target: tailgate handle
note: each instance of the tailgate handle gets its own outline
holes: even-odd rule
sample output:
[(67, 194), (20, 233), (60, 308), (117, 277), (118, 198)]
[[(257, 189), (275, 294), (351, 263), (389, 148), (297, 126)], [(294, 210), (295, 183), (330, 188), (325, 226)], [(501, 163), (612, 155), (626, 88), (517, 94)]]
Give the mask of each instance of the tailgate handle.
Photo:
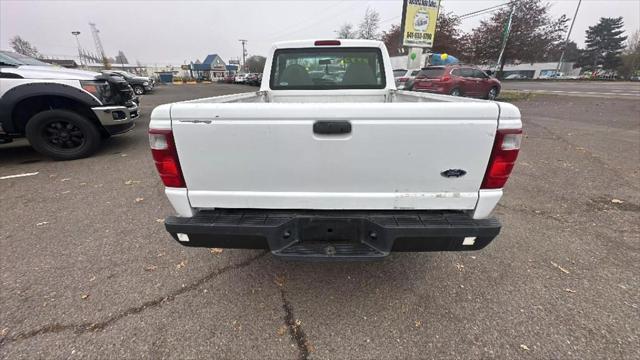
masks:
[(352, 129), (351, 123), (348, 121), (316, 121), (313, 126), (314, 133), (318, 134), (329, 135), (342, 134), (346, 134), (351, 133)]

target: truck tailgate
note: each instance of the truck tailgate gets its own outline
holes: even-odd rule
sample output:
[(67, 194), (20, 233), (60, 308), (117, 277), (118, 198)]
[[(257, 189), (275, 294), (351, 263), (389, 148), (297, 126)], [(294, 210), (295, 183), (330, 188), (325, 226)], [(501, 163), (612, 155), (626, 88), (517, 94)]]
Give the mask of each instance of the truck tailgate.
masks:
[(191, 206), (198, 208), (342, 209), (474, 209), (494, 141), (499, 113), (499, 105), (489, 102), (426, 102), (418, 103), (221, 103), (190, 105), (174, 104), (171, 110), (172, 128)]

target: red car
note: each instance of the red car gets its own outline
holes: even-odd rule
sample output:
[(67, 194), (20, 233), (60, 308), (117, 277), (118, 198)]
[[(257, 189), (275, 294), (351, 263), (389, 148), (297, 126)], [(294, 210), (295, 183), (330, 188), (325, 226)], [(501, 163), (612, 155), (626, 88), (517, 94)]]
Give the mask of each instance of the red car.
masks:
[(467, 65), (449, 65), (445, 66), (431, 66), (423, 68), (416, 76), (410, 89), (411, 90), (453, 95), (454, 96), (464, 96), (475, 97), (493, 100), (497, 97), (501, 89), (501, 83), (478, 68)]

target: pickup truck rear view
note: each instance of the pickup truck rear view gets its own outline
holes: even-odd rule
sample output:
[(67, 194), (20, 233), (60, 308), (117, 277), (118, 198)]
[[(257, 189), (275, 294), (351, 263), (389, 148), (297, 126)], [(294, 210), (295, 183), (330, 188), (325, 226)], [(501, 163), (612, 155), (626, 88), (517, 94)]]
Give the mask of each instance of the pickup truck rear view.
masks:
[(309, 40), (276, 43), (267, 59), (260, 91), (160, 105), (152, 113), (149, 134), (152, 153), (168, 197), (178, 216), (169, 216), (165, 222), (166, 230), (182, 245), (227, 248), (264, 248), (281, 257), (311, 259), (367, 259), (384, 257), (392, 251), (453, 251), (482, 249), (498, 235), (502, 225), (490, 215), (498, 201), (516, 160), (522, 136), (520, 114), (516, 107), (506, 103), (396, 90), (390, 60), (383, 42), (365, 40)]

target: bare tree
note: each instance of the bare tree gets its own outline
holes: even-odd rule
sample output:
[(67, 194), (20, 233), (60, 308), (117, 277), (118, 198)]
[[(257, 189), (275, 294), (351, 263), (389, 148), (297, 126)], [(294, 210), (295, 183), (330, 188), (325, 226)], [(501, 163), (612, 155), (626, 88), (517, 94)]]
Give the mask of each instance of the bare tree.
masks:
[(246, 68), (247, 66), (249, 72), (254, 73), (262, 73), (265, 65), (266, 59), (264, 56), (256, 55), (252, 55), (246, 59)]
[(353, 25), (349, 23), (346, 23), (341, 26), (339, 30), (335, 31), (336, 35), (338, 39), (353, 39), (357, 38), (357, 34), (355, 30), (353, 29)]
[(640, 28), (630, 35), (627, 39), (627, 46), (622, 55), (622, 65), (618, 69), (619, 73), (625, 78), (637, 77), (640, 76)]
[(128, 64), (129, 62), (124, 53), (120, 50), (114, 60), (114, 63), (123, 64)]
[(365, 15), (362, 21), (358, 27), (358, 37), (362, 39), (372, 39), (376, 40), (380, 38), (379, 28), (380, 26), (380, 17), (379, 13), (375, 9), (367, 8)]
[(14, 36), (10, 41), (10, 45), (13, 50), (18, 53), (28, 56), (36, 58), (40, 56), (40, 54), (35, 46), (31, 45), (28, 41), (23, 39), (19, 36)]

